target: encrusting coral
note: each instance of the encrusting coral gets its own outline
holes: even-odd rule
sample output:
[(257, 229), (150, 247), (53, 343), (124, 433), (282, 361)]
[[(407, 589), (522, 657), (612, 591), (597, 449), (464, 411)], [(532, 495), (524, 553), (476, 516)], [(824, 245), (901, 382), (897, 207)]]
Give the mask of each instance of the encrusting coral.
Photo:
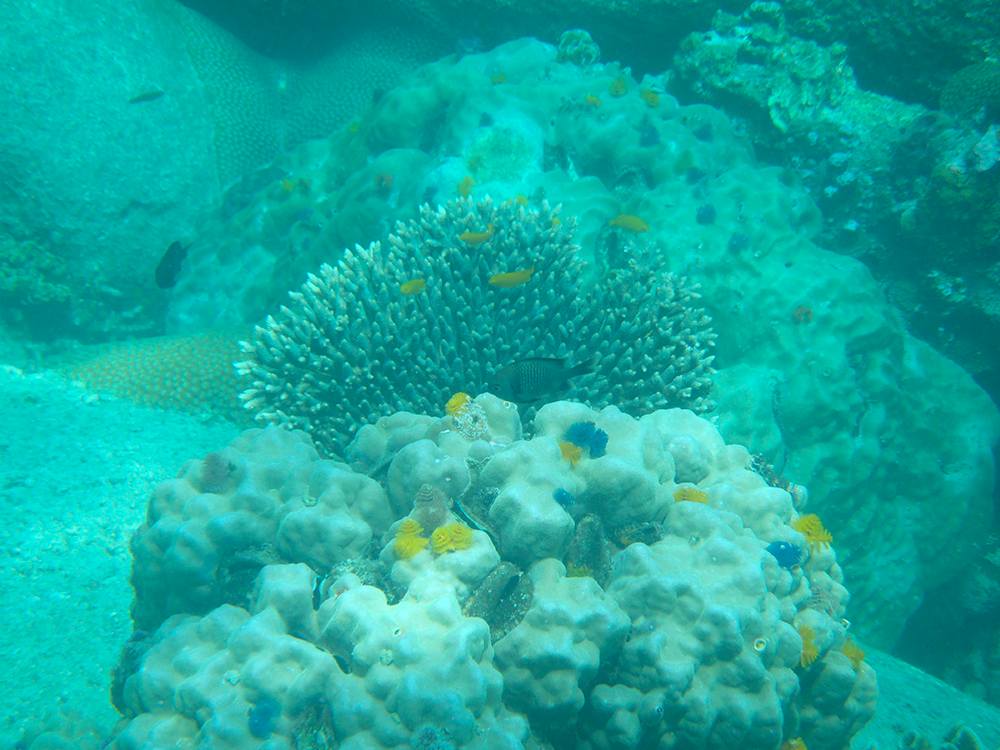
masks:
[[(534, 211), (511, 201), (495, 204), (488, 198), (479, 203), (463, 198), (436, 209), (424, 204), (419, 222), (397, 226), (387, 252), (377, 243), (347, 252), (337, 266), (325, 265), (291, 296), (294, 303), (256, 328), (256, 337), (243, 348), (255, 357), (237, 365), (254, 383), (240, 396), (261, 420), (308, 431), (324, 451), (341, 454), (355, 427), (396, 409), (433, 414), (460, 387), (481, 386), (503, 364), (530, 357), (564, 357), (580, 363), (595, 358), (594, 375), (580, 378), (569, 395), (598, 404), (613, 403), (632, 413), (678, 405), (699, 412), (710, 410), (714, 335), (708, 318), (697, 306), (698, 294), (674, 276), (635, 258), (587, 293), (580, 288), (583, 263), (577, 256), (572, 219), (560, 223), (546, 204)], [(498, 288), (486, 282), (498, 274), (534, 266), (530, 280), (512, 288)], [(403, 296), (399, 286), (413, 279), (426, 279), (425, 291)], [(487, 230), (490, 234), (471, 251), (467, 236)]]
[(134, 340), (81, 348), (53, 360), (48, 364), (66, 377), (83, 382), (92, 390), (105, 392), (149, 407), (171, 409), (198, 414), (210, 413), (228, 418), (237, 423), (248, 423), (248, 418), (235, 395), (247, 383), (233, 368), (233, 360), (240, 355), (239, 342), (246, 334), (246, 329), (236, 328)]

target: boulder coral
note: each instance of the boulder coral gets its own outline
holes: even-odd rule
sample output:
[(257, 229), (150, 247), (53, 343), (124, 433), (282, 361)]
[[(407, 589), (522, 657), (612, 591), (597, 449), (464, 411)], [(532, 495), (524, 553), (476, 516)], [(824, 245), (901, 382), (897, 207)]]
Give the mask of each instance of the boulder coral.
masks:
[[(681, 745), (696, 750), (776, 749), (795, 739), (816, 750), (843, 750), (875, 711), (875, 675), (851, 639), (843, 615), (849, 598), (833, 546), (811, 542), (795, 527), (800, 515), (789, 491), (766, 484), (743, 446), (728, 444), (710, 422), (687, 410), (657, 410), (637, 420), (610, 406), (598, 412), (576, 402), (552, 402), (538, 411), (535, 436), (501, 435), (497, 398), (487, 394), (468, 401), (499, 417), (495, 442), (461, 436), (451, 415), (432, 419), (397, 450), (381, 480), (397, 493), (349, 467), (319, 458), (307, 435), (274, 427), (246, 432), (228, 448), (186, 465), (178, 478), (161, 484), (150, 501), (149, 522), (136, 536), (134, 625), (156, 630), (119, 668), (120, 698), (127, 719), (111, 743), (112, 750), (223, 742), (231, 748), (293, 748), (309, 742), (348, 748), (446, 747), (455, 749), (556, 747), (637, 748)], [(606, 454), (564, 461), (555, 439), (582, 421), (607, 435)], [(802, 549), (800, 564), (785, 567), (770, 550), (779, 541)], [(705, 502), (677, 501), (679, 487), (702, 491)], [(446, 483), (449, 460), (467, 471), (459, 484)], [(410, 536), (422, 541), (401, 551), (397, 542)], [(570, 498), (557, 503), (552, 488), (562, 488)]]

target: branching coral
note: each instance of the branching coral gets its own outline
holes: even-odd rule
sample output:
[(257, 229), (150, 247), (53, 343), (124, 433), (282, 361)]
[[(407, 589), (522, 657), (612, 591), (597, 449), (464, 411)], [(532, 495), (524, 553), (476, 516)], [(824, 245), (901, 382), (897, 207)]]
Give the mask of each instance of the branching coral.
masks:
[[(580, 362), (596, 357), (595, 374), (582, 379), (569, 396), (634, 412), (677, 406), (701, 412), (709, 410), (714, 338), (708, 317), (696, 308), (697, 294), (670, 274), (636, 260), (586, 294), (581, 294), (582, 261), (577, 257), (572, 219), (559, 223), (547, 205), (532, 211), (512, 200), (496, 205), (488, 198), (478, 204), (465, 198), (436, 209), (423, 205), (419, 221), (397, 226), (386, 252), (377, 244), (347, 252), (337, 267), (326, 265), (292, 296), (293, 303), (257, 329), (255, 338), (243, 350), (257, 356), (237, 366), (255, 382), (241, 395), (247, 407), (264, 420), (307, 430), (326, 452), (340, 453), (357, 427), (393, 410), (435, 413), (450, 394), (464, 388), (481, 388), (498, 367), (525, 357), (567, 357)], [(509, 290), (486, 283), (495, 274), (535, 265), (532, 280)], [(398, 286), (413, 278), (427, 279), (425, 292), (404, 297)], [(493, 227), (490, 237), (472, 249), (460, 236)]]

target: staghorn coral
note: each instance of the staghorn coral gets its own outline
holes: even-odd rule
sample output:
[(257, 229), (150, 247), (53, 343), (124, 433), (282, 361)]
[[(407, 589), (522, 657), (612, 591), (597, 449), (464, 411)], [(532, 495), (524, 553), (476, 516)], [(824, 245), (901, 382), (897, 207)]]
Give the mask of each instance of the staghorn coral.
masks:
[[(480, 388), (496, 368), (526, 357), (566, 357), (579, 362), (595, 357), (594, 375), (580, 379), (569, 396), (638, 413), (679, 405), (700, 413), (709, 410), (714, 338), (709, 319), (695, 306), (698, 295), (675, 276), (634, 259), (587, 294), (580, 294), (581, 263), (573, 243), (574, 220), (558, 223), (547, 204), (534, 211), (511, 201), (496, 205), (488, 198), (479, 203), (463, 198), (436, 209), (423, 205), (419, 221), (398, 225), (385, 253), (379, 243), (349, 251), (336, 266), (325, 265), (291, 296), (294, 303), (256, 328), (254, 340), (244, 343), (244, 351), (255, 356), (236, 367), (254, 382), (240, 397), (261, 420), (307, 430), (328, 453), (341, 453), (357, 426), (393, 410), (434, 413), (449, 395), (463, 388)], [(513, 289), (498, 289), (486, 283), (496, 273), (535, 264), (532, 281)], [(423, 294), (403, 298), (398, 285), (414, 277), (429, 279)], [(460, 235), (481, 230), (492, 224), (494, 233), (472, 251)]]

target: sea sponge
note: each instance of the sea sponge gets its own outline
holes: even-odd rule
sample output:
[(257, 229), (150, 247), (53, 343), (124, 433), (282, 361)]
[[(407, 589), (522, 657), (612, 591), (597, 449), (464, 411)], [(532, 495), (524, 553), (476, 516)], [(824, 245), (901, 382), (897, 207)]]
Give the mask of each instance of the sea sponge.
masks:
[(471, 528), (461, 523), (452, 523), (436, 528), (431, 537), (431, 545), (433, 552), (437, 555), (469, 548), (473, 540), (473, 533)]

